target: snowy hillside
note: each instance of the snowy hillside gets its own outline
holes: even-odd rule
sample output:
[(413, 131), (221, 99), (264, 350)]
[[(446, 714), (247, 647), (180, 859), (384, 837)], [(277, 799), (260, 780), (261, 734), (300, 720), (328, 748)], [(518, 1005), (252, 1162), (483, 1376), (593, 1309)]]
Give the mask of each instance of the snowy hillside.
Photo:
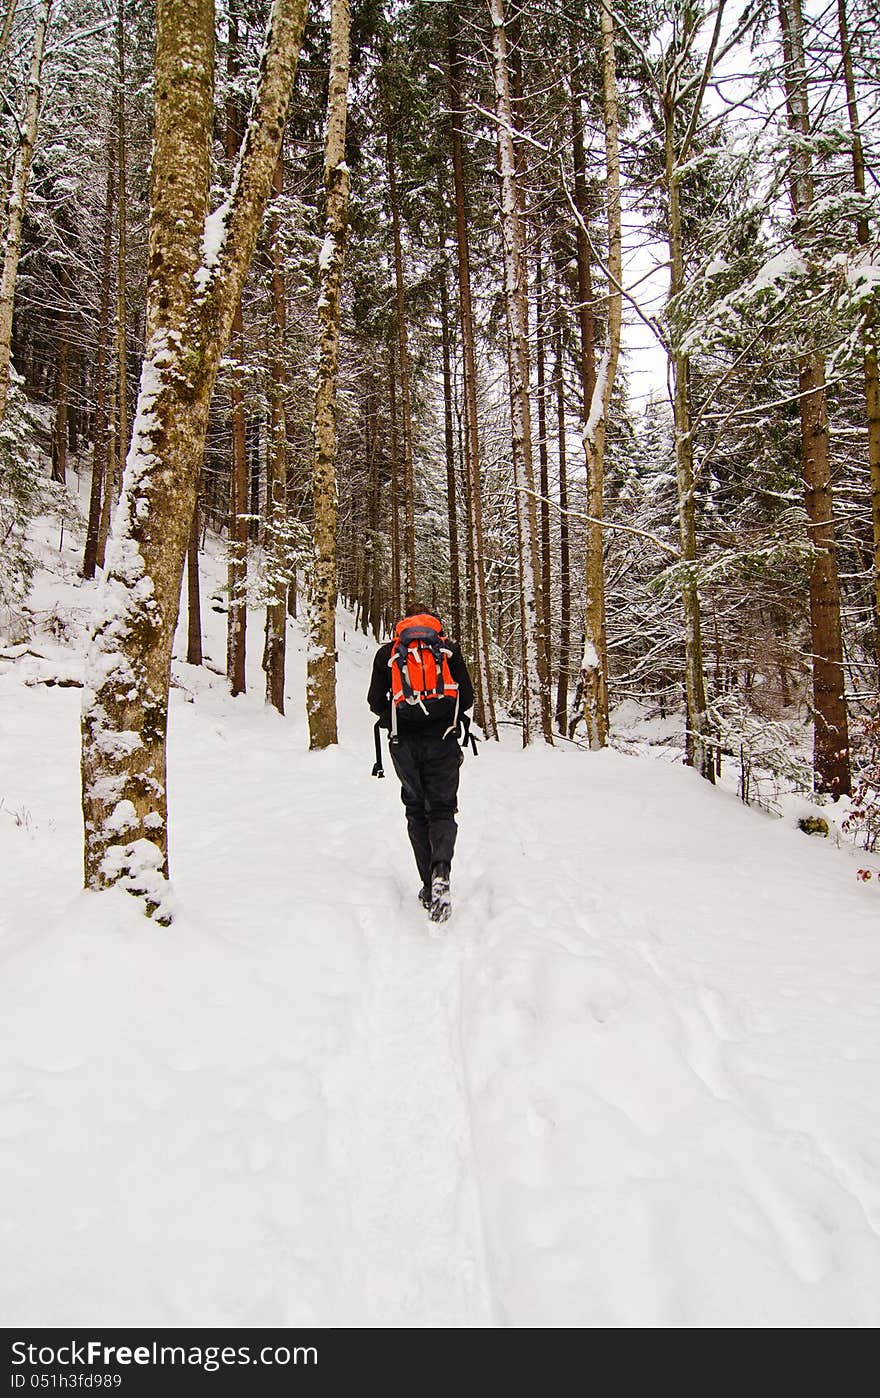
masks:
[[(77, 582), (72, 551), (68, 577), (41, 575), (35, 604), (65, 619), (66, 636), (0, 660), (0, 855), (5, 873), (0, 922), (0, 1233), (3, 1245), (0, 1315), (5, 1325), (706, 1326), (872, 1326), (880, 1322), (880, 892), (855, 874), (868, 860), (745, 807), (668, 760), (573, 750), (519, 752), (515, 736), (464, 764), (453, 918), (439, 934), (419, 907), (396, 781), (372, 781), (372, 723), (363, 703), (373, 646), (347, 627), (340, 636), (341, 747), (317, 756), (306, 751), (302, 638), (292, 626), (287, 720), (263, 707), (259, 616), (251, 617), (249, 695), (232, 702), (219, 675), (176, 664), (170, 730), (171, 853), (178, 917), (168, 930), (146, 922), (127, 895), (82, 893), (78, 765), (79, 689), (38, 681), (75, 678), (90, 592)], [(207, 652), (222, 670), (224, 618), (206, 610)], [(209, 558), (206, 599), (219, 566)]]

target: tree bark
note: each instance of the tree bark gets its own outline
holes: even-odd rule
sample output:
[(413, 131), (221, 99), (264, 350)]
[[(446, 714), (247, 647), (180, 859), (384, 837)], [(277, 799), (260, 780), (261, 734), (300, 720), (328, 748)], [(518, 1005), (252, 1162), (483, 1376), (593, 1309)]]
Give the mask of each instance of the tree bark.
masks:
[(606, 342), (598, 372), (593, 374), (592, 393), (584, 429), (588, 486), (588, 513), (586, 559), (586, 638), (598, 663), (592, 673), (586, 665), (582, 678), (584, 713), (591, 747), (605, 747), (609, 729), (608, 663), (604, 557), (604, 474), (607, 425), (620, 351), (622, 312), (622, 251), (618, 114), (613, 15), (609, 4), (600, 5), (602, 46), (603, 104), (606, 162), (606, 197), (609, 285)]
[[(228, 553), (227, 680), (231, 696), (235, 697), (246, 692), (248, 506), (248, 476), (246, 426), (241, 381), (244, 353), (244, 328), (242, 307), (239, 301), (233, 321), (230, 346), (234, 365), (230, 396), (231, 456), (229, 487)], [(226, 106), (225, 155), (230, 164), (237, 158), (242, 139), (242, 116), (234, 84), (238, 71), (239, 38), (237, 4), (232, 1), (228, 18), (227, 71), (230, 86)]]
[(82, 575), (84, 579), (92, 579), (95, 575), (107, 446), (106, 372), (109, 335), (109, 314), (112, 246), (112, 227), (115, 193), (114, 137), (111, 129), (108, 144), (108, 164), (104, 216), (104, 226), (97, 356), (95, 372), (95, 410), (93, 430), (93, 451), (89, 509)]
[(392, 609), (396, 619), (402, 615), (402, 579), (399, 516), (399, 441), (397, 424), (396, 357), (393, 344), (389, 356), (389, 381), (390, 447), (390, 499), (389, 503), (392, 562)]
[(556, 730), (563, 736), (568, 736), (568, 689), (570, 662), (571, 584), (567, 476), (566, 429), (563, 338), (560, 312), (560, 322), (557, 328), (555, 376), (556, 397), (560, 520), (560, 609), (559, 664), (556, 700)]
[(235, 309), (230, 342), (231, 358), (235, 361), (234, 379), (230, 389), (231, 458), (230, 465), (227, 540), (228, 546), (227, 679), (231, 697), (246, 693), (247, 600), (248, 488), (246, 429), (242, 391), (239, 379), (242, 367), (244, 333), (242, 309), (240, 303)]
[[(57, 370), (55, 389), (56, 403), (51, 446), (51, 480), (62, 485), (66, 485), (68, 429), (69, 325), (69, 315), (64, 309), (58, 316)], [(67, 280), (66, 271), (62, 271), (60, 282), (61, 293), (66, 302)]]
[[(864, 350), (864, 371), (873, 539), (875, 651), (880, 667), (880, 373), (878, 369), (878, 351), (880, 347), (880, 321), (872, 304), (865, 315), (863, 328)], [(846, 0), (837, 0), (840, 44), (848, 113), (852, 142), (853, 187), (856, 193), (865, 196), (866, 190), (864, 156), (852, 61), (846, 6)], [(863, 215), (858, 218), (856, 232), (859, 245), (866, 248), (870, 241), (868, 219)]]
[(117, 132), (118, 188), (117, 211), (118, 217), (117, 268), (117, 404), (118, 422), (117, 435), (119, 460), (124, 460), (128, 450), (129, 440), (128, 409), (127, 336), (127, 200), (126, 155), (125, 74), (125, 41), (123, 0), (118, 0), (116, 28), (117, 50)]
[[(314, 555), (310, 591), (306, 702), (311, 749), (322, 749), (337, 742), (335, 613), (337, 592), (336, 557), (337, 502), (336, 491), (336, 401), (343, 269), (348, 222), (349, 176), (345, 155), (349, 70), (349, 0), (331, 0), (330, 80), (324, 162), (325, 205), (325, 236), (320, 258), (321, 286), (319, 301), (320, 351), (314, 421), (313, 493), (314, 511)], [(401, 287), (399, 282), (397, 309), (401, 309)]]
[(442, 361), (443, 366), (444, 400), (444, 426), (450, 566), (450, 586), (452, 617), (452, 634), (456, 639), (461, 639), (461, 598), (460, 583), (455, 448), (449, 312), (449, 298), (445, 258), (440, 269)]
[(586, 158), (581, 100), (577, 85), (574, 59), (570, 52), (572, 145), (574, 172), (574, 203), (576, 212), (575, 225), (578, 296), (578, 321), (580, 336), (580, 373), (584, 424), (588, 419), (595, 388), (595, 316), (593, 298), (591, 258), (588, 233), (589, 207), (586, 178)]
[(141, 898), (154, 917), (169, 920), (165, 741), (171, 653), (211, 393), (272, 182), (304, 27), (306, 0), (275, 0), (271, 11), (259, 83), (229, 196), (207, 220), (211, 168), (214, 18), (212, 0), (158, 0), (157, 15), (154, 157), (152, 171), (145, 354), (133, 437), (109, 549), (107, 575), (89, 653), (83, 700), (83, 798), (86, 885), (95, 889), (117, 884)]
[(193, 510), (193, 516), (187, 553), (187, 618), (188, 624), (187, 647), (187, 663), (200, 666), (203, 662), (201, 627), (199, 560), (200, 518), (198, 493)]
[(6, 12), (4, 18), (2, 28), (0, 31), (0, 60), (4, 59), (8, 49), (17, 6), (17, 0), (7, 0)]
[(118, 186), (116, 205), (116, 300), (114, 318), (114, 350), (110, 379), (108, 409), (108, 439), (98, 531), (96, 560), (99, 567), (104, 568), (107, 543), (112, 519), (122, 481), (122, 467), (129, 442), (127, 401), (126, 322), (127, 311), (126, 244), (127, 212), (125, 154), (124, 71), (121, 21), (117, 14), (117, 81), (114, 99), (115, 141), (113, 150)]
[(368, 514), (368, 528), (365, 565), (366, 573), (366, 588), (364, 604), (364, 632), (371, 630), (374, 637), (378, 639), (381, 625), (381, 566), (380, 535), (381, 498), (378, 398), (372, 379), (365, 400), (364, 427), (367, 468)]
[(414, 507), (414, 454), (412, 420), (410, 368), (406, 316), (402, 245), (390, 102), (386, 100), (386, 156), (391, 212), (394, 255), (397, 337), (400, 372), (403, 461), (404, 529), (403, 607), (409, 613), (416, 604), (415, 516)]
[[(673, 412), (680, 549), (682, 564), (682, 597), (685, 625), (685, 687), (687, 716), (686, 759), (706, 780), (715, 783), (715, 764), (710, 743), (704, 669), (700, 604), (695, 568), (697, 557), (694, 466), (690, 408), (688, 356), (672, 347), (669, 352), (673, 386)], [(684, 288), (684, 259), (682, 226), (674, 142), (674, 111), (671, 105), (666, 108), (666, 137), (665, 148), (668, 207), (667, 231), (670, 255), (670, 302), (674, 299)]]
[(118, 440), (117, 395), (117, 383), (116, 366), (114, 362), (109, 379), (108, 390), (108, 432), (103, 496), (101, 502), (96, 559), (98, 568), (104, 569), (107, 544), (120, 471)]
[[(799, 358), (802, 472), (807, 512), (815, 556), (809, 584), (813, 668), (814, 752), (814, 784), (817, 790), (837, 798), (851, 793), (851, 773), (835, 531), (833, 494), (831, 485), (824, 360), (818, 350), (809, 346)], [(803, 22), (800, 0), (779, 0), (788, 124), (796, 139), (789, 179), (796, 240), (812, 207), (814, 194), (812, 164), (808, 144), (812, 129), (803, 41)]]
[(548, 446), (547, 433), (544, 306), (542, 252), (539, 239), (536, 254), (536, 355), (540, 498), (540, 538), (541, 592), (543, 608), (543, 627), (547, 657), (548, 679), (551, 673), (550, 661), (551, 613), (551, 565)]
[(40, 0), (36, 15), (25, 112), (20, 128), (19, 146), (15, 158), (6, 216), (5, 247), (0, 275), (0, 423), (4, 420), (10, 383), (13, 312), (16, 280), (22, 242), (22, 231), (29, 178), (38, 128), (42, 97), (42, 68), (52, 0)]
[(459, 304), (461, 320), (464, 409), (464, 452), (468, 538), (468, 563), (471, 613), (473, 620), (473, 662), (475, 697), (475, 716), (487, 737), (497, 739), (498, 735), (490, 661), (482, 519), (482, 492), (477, 397), (475, 334), (471, 290), (468, 215), (464, 168), (461, 61), (457, 45), (459, 19), (458, 6), (450, 2), (447, 6), (447, 57), (456, 226)]
[(526, 746), (540, 737), (552, 744), (552, 721), (545, 649), (541, 642), (542, 611), (537, 546), (537, 526), (531, 442), (531, 415), (529, 397), (527, 289), (524, 283), (524, 240), (517, 190), (503, 0), (488, 0), (492, 24), (493, 72), (502, 194), (501, 220), (504, 249), (504, 282), (512, 420), (514, 485), (519, 529), (523, 620), (523, 742)]
[[(287, 430), (284, 396), (284, 346), (286, 326), (286, 301), (281, 249), (277, 216), (271, 218), (270, 237), (272, 318), (269, 351), (271, 381), (266, 510), (267, 514), (267, 551), (269, 559), (272, 593), (266, 608), (265, 639), (263, 666), (266, 677), (266, 700), (283, 716), (286, 661), (286, 635), (290, 566), (287, 469)], [(284, 169), (282, 152), (277, 163), (273, 183), (274, 195), (283, 192)]]

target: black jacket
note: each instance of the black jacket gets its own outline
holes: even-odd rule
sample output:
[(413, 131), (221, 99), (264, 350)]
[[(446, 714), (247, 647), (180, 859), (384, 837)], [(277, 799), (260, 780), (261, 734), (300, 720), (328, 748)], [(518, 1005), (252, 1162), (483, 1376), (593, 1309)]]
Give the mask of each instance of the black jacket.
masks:
[[(383, 728), (391, 729), (391, 678), (388, 664), (393, 644), (389, 641), (380, 646), (374, 659), (367, 701), (372, 712), (377, 715)], [(404, 735), (408, 732), (417, 732), (424, 735), (442, 737), (452, 721), (455, 701), (451, 698), (447, 702), (434, 704), (435, 711), (428, 718), (419, 707), (400, 704), (397, 717), (399, 734)], [(472, 682), (459, 646), (453, 640), (447, 643), (452, 653), (448, 658), (449, 670), (459, 689), (459, 715), (471, 708), (474, 701)]]

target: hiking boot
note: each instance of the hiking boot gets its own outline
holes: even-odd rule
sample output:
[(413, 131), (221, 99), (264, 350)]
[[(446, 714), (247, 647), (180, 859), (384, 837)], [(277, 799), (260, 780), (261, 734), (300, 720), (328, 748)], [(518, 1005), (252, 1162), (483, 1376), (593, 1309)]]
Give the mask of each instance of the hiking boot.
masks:
[(418, 898), (421, 906), (430, 912), (432, 904), (432, 889), (430, 884), (424, 884), (419, 891)]
[(439, 863), (432, 868), (430, 915), (432, 922), (444, 922), (449, 918), (451, 911), (450, 878), (450, 865)]

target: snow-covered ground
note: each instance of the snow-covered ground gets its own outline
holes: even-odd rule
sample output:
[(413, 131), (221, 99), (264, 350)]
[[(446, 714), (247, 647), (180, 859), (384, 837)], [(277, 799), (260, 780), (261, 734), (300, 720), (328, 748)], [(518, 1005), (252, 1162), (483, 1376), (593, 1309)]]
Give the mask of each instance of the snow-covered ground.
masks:
[[(0, 661), (0, 1194), (0, 1320), (7, 1325), (704, 1326), (876, 1326), (880, 1320), (880, 889), (855, 877), (871, 860), (747, 808), (670, 761), (572, 749), (520, 753), (514, 735), (464, 762), (453, 919), (438, 933), (420, 908), (396, 781), (372, 781), (372, 723), (363, 703), (373, 646), (345, 624), (340, 628), (341, 746), (319, 755), (306, 752), (303, 641), (291, 626), (288, 719), (263, 707), (258, 615), (251, 616), (249, 695), (231, 701), (220, 676), (176, 663), (170, 730), (171, 846), (178, 915), (169, 929), (145, 921), (127, 895), (82, 893), (78, 768), (79, 690), (26, 680), (75, 679), (92, 590), (77, 583), (73, 551), (67, 576), (41, 574), (35, 605), (65, 621), (67, 639), (31, 643), (38, 653)], [(206, 559), (206, 650), (222, 670), (224, 619), (207, 609), (219, 564)]]

